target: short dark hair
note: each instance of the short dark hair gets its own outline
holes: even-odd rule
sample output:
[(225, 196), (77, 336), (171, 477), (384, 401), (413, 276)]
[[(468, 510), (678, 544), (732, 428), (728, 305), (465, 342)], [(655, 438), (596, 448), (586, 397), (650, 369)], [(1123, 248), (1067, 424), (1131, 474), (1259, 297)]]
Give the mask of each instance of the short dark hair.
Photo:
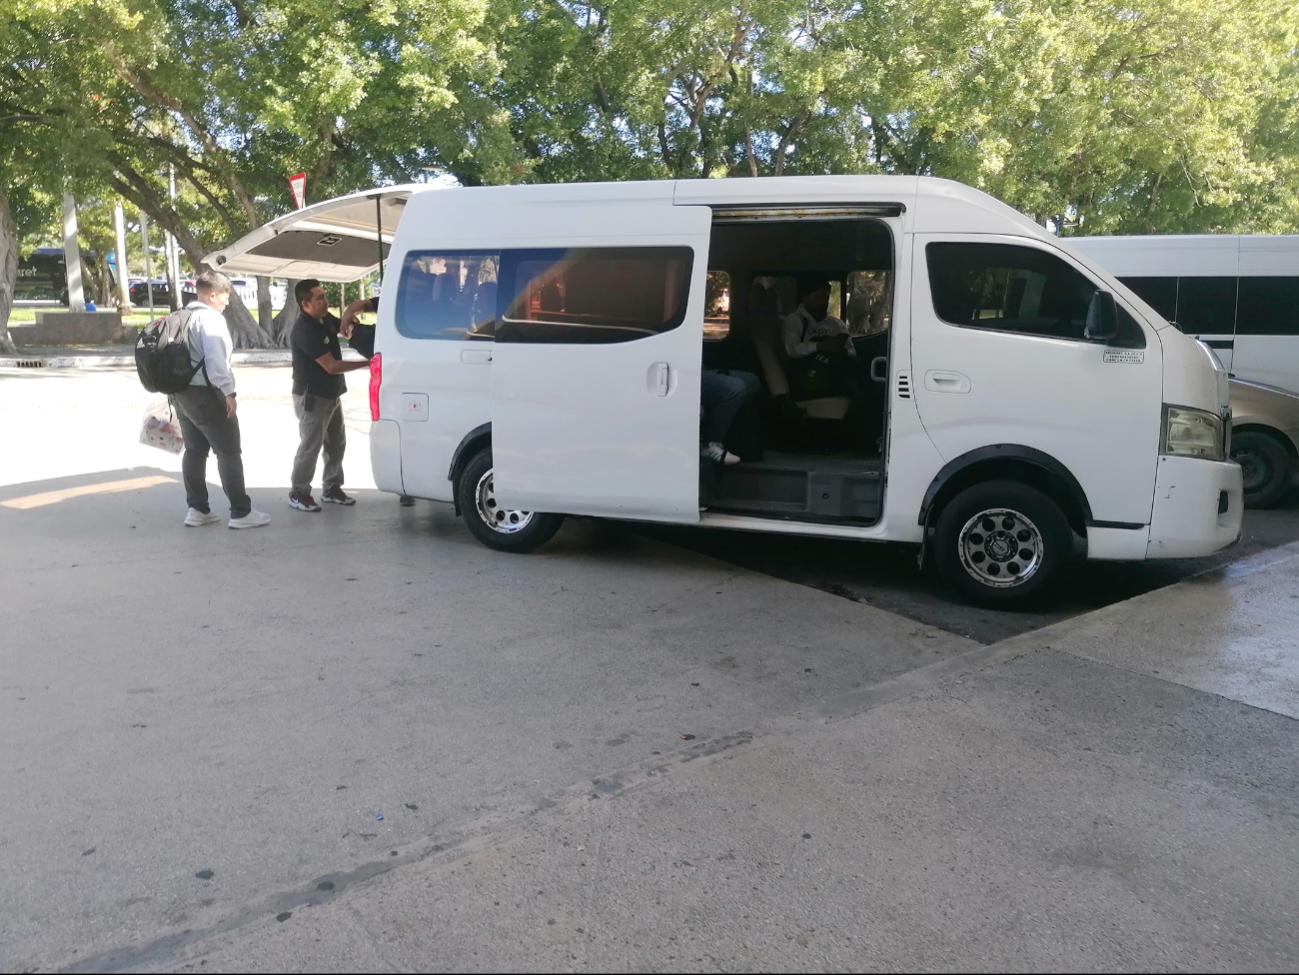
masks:
[(825, 277), (810, 276), (799, 278), (798, 287), (799, 289), (798, 294), (800, 298), (819, 290), (826, 290), (828, 293), (831, 289), (830, 282)]
[(321, 282), (316, 279), (305, 279), (297, 283), (294, 290), (295, 298), (299, 305), (310, 299), (312, 290), (317, 287), (321, 287)]
[(195, 280), (196, 292), (201, 295), (228, 293), (232, 292), (232, 282), (226, 275), (218, 271), (210, 269), (199, 274)]

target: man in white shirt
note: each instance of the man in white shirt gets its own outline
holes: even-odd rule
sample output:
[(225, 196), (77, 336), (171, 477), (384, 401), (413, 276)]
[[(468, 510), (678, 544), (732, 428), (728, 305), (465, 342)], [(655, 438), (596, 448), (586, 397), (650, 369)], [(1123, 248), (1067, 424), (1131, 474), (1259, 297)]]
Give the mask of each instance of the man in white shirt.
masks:
[(231, 369), (232, 341), (224, 315), (232, 289), (229, 277), (211, 269), (200, 274), (196, 281), (197, 299), (186, 306), (191, 363), (197, 370), (188, 388), (170, 397), (178, 418), (185, 446), (181, 467), (189, 506), (184, 525), (197, 528), (221, 520), (209, 509), (206, 467), (209, 451), (216, 454), (221, 483), (230, 505), (231, 516), (227, 526), (233, 529), (261, 527), (271, 522), (269, 516), (253, 509), (245, 488), (234, 376)]
[(784, 319), (783, 337), (786, 353), (793, 360), (818, 353), (829, 355), (844, 353), (855, 357), (855, 350), (849, 339), (849, 330), (842, 320), (828, 314), (831, 291), (829, 282), (824, 279), (811, 279), (800, 282), (800, 306)]

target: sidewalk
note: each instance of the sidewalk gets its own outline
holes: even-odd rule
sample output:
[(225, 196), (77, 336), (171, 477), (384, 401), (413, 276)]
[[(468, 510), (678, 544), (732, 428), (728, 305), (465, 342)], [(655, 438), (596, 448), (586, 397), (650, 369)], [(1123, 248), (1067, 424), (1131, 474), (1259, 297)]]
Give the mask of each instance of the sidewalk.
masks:
[(1192, 580), (988, 647), (976, 648), (887, 682), (766, 723), (576, 786), (561, 796), (440, 831), (349, 873), (320, 876), (304, 889), (275, 891), (214, 927), (83, 960), (67, 970), (604, 971), (1115, 969), (1291, 971), (1299, 961), (1299, 722), (1299, 658), (1293, 638), (1299, 618), (1299, 545), (1291, 545)]
[[(78, 369), (117, 366), (135, 366), (134, 347), (127, 345), (108, 345), (104, 346), (65, 347), (34, 347), (20, 349), (17, 356), (0, 355), (0, 368), (33, 368)], [(264, 350), (244, 350), (235, 352), (232, 357), (235, 364), (290, 362), (292, 353), (287, 349), (268, 349)]]

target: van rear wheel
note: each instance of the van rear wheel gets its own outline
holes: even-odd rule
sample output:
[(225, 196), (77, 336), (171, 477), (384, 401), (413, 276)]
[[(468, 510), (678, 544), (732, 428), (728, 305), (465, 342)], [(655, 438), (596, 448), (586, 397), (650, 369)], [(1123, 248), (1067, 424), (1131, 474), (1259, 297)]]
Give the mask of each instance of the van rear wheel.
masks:
[(563, 515), (502, 508), (496, 500), (491, 448), (483, 448), (462, 469), (456, 484), (457, 502), (469, 529), (476, 539), (488, 547), (501, 551), (520, 553), (530, 552), (551, 539), (562, 525)]
[(991, 481), (969, 487), (950, 501), (939, 516), (935, 536), (935, 561), (944, 578), (966, 594), (985, 602), (1006, 604), (1029, 599), (1045, 590), (1068, 560), (1072, 550), (1072, 536), (1068, 522), (1058, 505), (1041, 491), (1016, 481)]

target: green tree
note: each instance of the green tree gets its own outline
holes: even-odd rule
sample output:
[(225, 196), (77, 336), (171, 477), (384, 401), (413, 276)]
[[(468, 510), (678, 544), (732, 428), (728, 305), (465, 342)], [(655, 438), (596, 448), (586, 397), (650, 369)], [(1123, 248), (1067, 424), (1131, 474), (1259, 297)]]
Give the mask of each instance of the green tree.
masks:
[[(504, 114), (480, 92), (496, 74), (490, 48), (477, 37), (487, 7), (483, 0), (440, 0), (434, 5), (396, 0), (348, 0), (328, 6), (302, 0), (4, 0), (4, 30), (17, 50), (29, 49), (32, 69), (5, 94), (25, 120), (24, 136), (37, 139), (63, 124), (70, 138), (66, 153), (175, 236), (192, 265), (200, 266), (204, 254), (290, 208), (285, 176), (305, 170), (309, 197), (322, 198), (389, 180), (409, 179), (430, 162), (452, 166), (465, 182), (512, 179), (517, 159)], [(238, 344), (265, 344), (272, 339), (235, 297), (227, 314)], [(169, 199), (164, 178), (171, 165), (182, 188), (176, 200)], [(56, 89), (42, 91), (40, 77), (57, 78)], [(75, 115), (80, 126), (64, 124)]]
[(866, 172), (936, 174), (982, 187), (1040, 220), (1089, 232), (1266, 231), (1296, 227), (1294, 200), (1299, 7), (1282, 0), (1246, 0), (1229, 6), (1200, 0), (876, 0), (717, 2), (713, 0), (615, 0), (604, 5), (520, 0), (497, 20), (506, 70), (495, 92), (540, 180)]

